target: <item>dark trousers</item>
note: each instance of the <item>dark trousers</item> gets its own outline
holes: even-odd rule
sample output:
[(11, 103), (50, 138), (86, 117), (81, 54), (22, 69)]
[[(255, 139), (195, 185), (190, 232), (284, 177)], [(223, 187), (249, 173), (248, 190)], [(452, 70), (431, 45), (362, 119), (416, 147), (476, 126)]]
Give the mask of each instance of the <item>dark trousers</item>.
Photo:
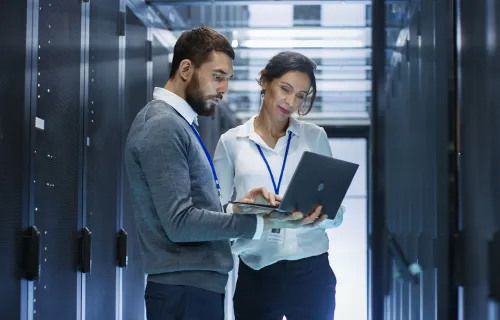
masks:
[(148, 281), (145, 294), (147, 318), (147, 320), (224, 320), (224, 294), (217, 293), (193, 287), (161, 284)]
[(257, 271), (252, 269), (240, 260), (237, 283), (233, 300), (236, 320), (282, 320), (284, 315), (289, 320), (334, 320), (336, 278), (329, 264), (327, 252), (319, 256), (307, 258), (295, 261), (281, 261)]

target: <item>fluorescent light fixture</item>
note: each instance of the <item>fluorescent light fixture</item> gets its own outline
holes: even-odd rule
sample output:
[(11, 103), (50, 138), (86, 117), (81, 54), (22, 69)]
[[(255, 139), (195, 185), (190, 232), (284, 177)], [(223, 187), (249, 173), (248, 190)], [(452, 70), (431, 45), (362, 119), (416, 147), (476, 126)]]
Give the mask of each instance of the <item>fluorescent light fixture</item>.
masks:
[(170, 49), (174, 47), (177, 40), (177, 38), (171, 31), (164, 29), (156, 28), (152, 28), (152, 33), (163, 46)]
[[(293, 50), (294, 51), (299, 52), (312, 59), (316, 58), (325, 59), (334, 59), (355, 60), (366, 59), (371, 56), (371, 49), (367, 48), (353, 49), (340, 49), (342, 48), (335, 49), (331, 48), (325, 49), (310, 49), (298, 48)], [(255, 49), (242, 49), (241, 47), (237, 51), (238, 56), (245, 59), (265, 60), (264, 65), (271, 57), (284, 50), (282, 47), (278, 48)]]
[[(317, 97), (324, 103), (333, 103), (337, 104), (339, 103), (356, 104), (358, 103), (363, 104), (367, 104), (367, 97), (370, 97), (370, 91), (318, 91)], [(256, 101), (260, 100), (259, 94), (247, 91), (234, 91), (230, 93), (229, 101), (236, 101), (242, 98), (247, 98), (251, 101), (255, 100)]]
[[(317, 66), (317, 70), (330, 74), (330, 73), (363, 72), (369, 71), (372, 69), (370, 65), (323, 65), (321, 64)], [(254, 73), (258, 73), (262, 70), (263, 66), (259, 65), (236, 65), (232, 67), (234, 71), (247, 71), (250, 75)]]
[(365, 105), (367, 104), (366, 99), (367, 96), (361, 92), (358, 93), (358, 96), (349, 97), (337, 96), (332, 96), (324, 95), (328, 93), (323, 92), (318, 92), (318, 96), (322, 97), (321, 98), (322, 104), (341, 104), (343, 103), (351, 105), (352, 104), (361, 104)]
[[(371, 89), (371, 81), (367, 80), (351, 81), (321, 80), (317, 80), (317, 89), (319, 92), (324, 91), (370, 91)], [(261, 88), (255, 80), (231, 80), (229, 83), (229, 94), (231, 94), (231, 91), (242, 92), (254, 92), (258, 93)]]
[[(255, 4), (255, 1), (248, 1), (243, 5), (247, 5), (248, 13), (248, 27), (281, 27), (285, 28), (293, 25), (293, 16), (294, 6), (288, 2), (287, 4), (281, 3), (277, 3), (276, 1), (272, 1), (268, 3), (261, 3)], [(277, 13), (279, 13), (279, 18), (277, 18)]]
[[(306, 115), (302, 119), (316, 124), (325, 126), (332, 125), (369, 125), (370, 123), (369, 113), (365, 111), (343, 111), (330, 112), (320, 111), (313, 111)], [(249, 119), (256, 114), (256, 111), (249, 111), (245, 112), (237, 111), (236, 114), (237, 118), (243, 121), (245, 121)]]
[(365, 47), (365, 42), (358, 40), (310, 40), (282, 39), (280, 40), (276, 39), (272, 40), (268, 39), (259, 39), (257, 40), (246, 40), (242, 41), (242, 47), (253, 48), (360, 48)]
[(339, 71), (341, 72), (331, 72), (319, 74), (316, 75), (316, 79), (319, 80), (366, 80), (366, 72), (360, 71), (362, 72), (345, 72)]
[[(346, 70), (338, 69), (334, 71), (327, 70), (329, 71), (317, 72), (316, 75), (316, 79), (319, 80), (366, 80), (367, 73), (363, 70)], [(261, 71), (263, 67), (256, 67), (254, 68), (250, 68), (246, 69), (248, 77), (252, 79), (258, 76), (259, 72)], [(239, 79), (244, 79), (245, 74), (243, 70)], [(239, 71), (242, 69), (233, 68), (233, 70)]]
[(355, 39), (365, 39), (370, 37), (369, 29), (364, 30), (362, 29), (345, 29), (341, 28), (337, 29), (319, 28), (321, 27), (314, 28), (310, 28), (290, 27), (292, 28), (268, 29), (249, 29), (244, 32), (240, 32), (237, 34), (242, 35), (242, 33), (249, 39), (269, 39), (273, 38), (282, 39), (344, 39), (350, 40)]
[(321, 5), (321, 24), (323, 27), (340, 26), (346, 27), (362, 25), (366, 23), (367, 15), (367, 4), (371, 4), (371, 0), (369, 3), (361, 3), (363, 2), (358, 0), (356, 1), (347, 1), (343, 2), (335, 1), (330, 1), (329, 2)]
[(410, 38), (409, 37), (410, 31), (408, 27), (404, 27), (400, 32), (396, 41), (395, 47), (402, 47), (406, 45), (406, 40)]
[(237, 39), (233, 39), (232, 42), (232, 46), (233, 48), (237, 48), (239, 45), (239, 41)]
[[(370, 91), (360, 91), (362, 92), (354, 91), (319, 91), (317, 95), (318, 101), (321, 100), (320, 104), (328, 104), (337, 105), (341, 104), (352, 105), (366, 105), (370, 103), (366, 101), (369, 96)], [(248, 99), (252, 105), (254, 103), (258, 104), (260, 98), (258, 94), (253, 92), (245, 91), (232, 91), (228, 96), (231, 102), (239, 101), (242, 99)]]

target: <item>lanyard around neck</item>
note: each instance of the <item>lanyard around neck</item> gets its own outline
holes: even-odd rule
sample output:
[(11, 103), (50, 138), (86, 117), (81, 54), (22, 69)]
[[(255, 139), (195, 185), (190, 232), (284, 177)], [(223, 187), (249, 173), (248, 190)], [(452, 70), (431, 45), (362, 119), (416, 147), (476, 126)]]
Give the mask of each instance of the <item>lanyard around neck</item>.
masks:
[(269, 164), (260, 146), (256, 143), (256, 145), (260, 154), (266, 165), (270, 175), (274, 188), (275, 194), (279, 196), (279, 192), (282, 180), (285, 167), (290, 144), (292, 136), (292, 132), (290, 130), (288, 139), (285, 153), (283, 162), (279, 179), (278, 184), (276, 184), (275, 180), (273, 175)]
[(205, 154), (211, 168), (216, 187), (220, 199), (222, 196), (220, 186), (216, 172), (212, 159), (199, 134), (193, 125), (188, 122), (188, 123), (198, 140)]

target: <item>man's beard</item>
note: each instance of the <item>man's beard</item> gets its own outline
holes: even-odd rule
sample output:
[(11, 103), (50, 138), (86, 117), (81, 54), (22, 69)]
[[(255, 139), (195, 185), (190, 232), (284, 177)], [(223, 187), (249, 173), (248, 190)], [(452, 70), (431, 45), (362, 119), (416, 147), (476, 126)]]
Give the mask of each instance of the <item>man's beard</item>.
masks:
[(204, 97), (200, 89), (198, 78), (195, 72), (192, 78), (188, 84), (185, 91), (186, 102), (190, 105), (197, 114), (201, 116), (211, 116), (215, 114), (216, 108), (216, 104), (211, 101), (211, 99), (217, 99), (222, 100), (222, 96), (221, 94)]

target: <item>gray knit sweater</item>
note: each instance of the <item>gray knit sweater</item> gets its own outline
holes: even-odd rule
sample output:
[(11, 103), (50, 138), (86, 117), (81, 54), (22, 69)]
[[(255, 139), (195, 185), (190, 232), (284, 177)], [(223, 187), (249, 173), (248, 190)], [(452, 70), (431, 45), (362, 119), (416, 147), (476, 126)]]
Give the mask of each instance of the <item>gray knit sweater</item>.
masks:
[(252, 215), (227, 214), (222, 212), (210, 165), (198, 140), (185, 120), (171, 106), (160, 100), (154, 100), (144, 107), (135, 118), (128, 135), (125, 148), (125, 163), (132, 194), (135, 218), (144, 269), (149, 281), (167, 284), (192, 286), (221, 293), (225, 290), (229, 272), (233, 267), (233, 259), (230, 249), (229, 238), (252, 238), (256, 231), (256, 217)]

